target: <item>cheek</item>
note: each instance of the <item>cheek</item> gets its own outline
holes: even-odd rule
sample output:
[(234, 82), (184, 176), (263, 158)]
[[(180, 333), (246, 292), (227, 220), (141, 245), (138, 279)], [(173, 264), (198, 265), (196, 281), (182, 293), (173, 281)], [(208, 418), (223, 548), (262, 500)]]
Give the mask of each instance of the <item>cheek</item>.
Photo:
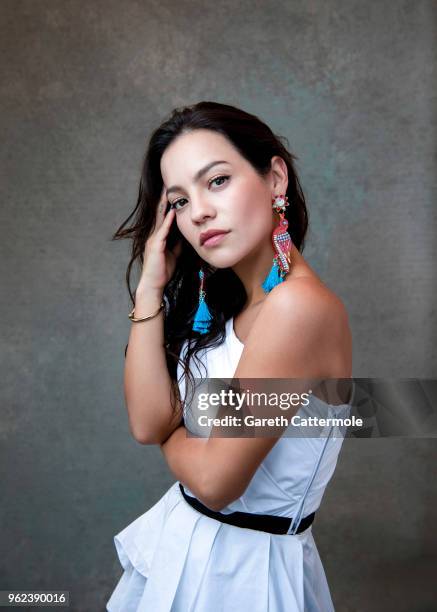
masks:
[(231, 209), (233, 218), (238, 220), (243, 223), (251, 224), (256, 221), (259, 222), (265, 219), (269, 212), (265, 199), (259, 188), (248, 182), (246, 186), (240, 185), (238, 190), (233, 195), (231, 203)]
[(238, 187), (238, 194), (235, 194), (240, 204), (239, 208), (246, 217), (253, 216), (258, 217), (258, 221), (267, 219), (270, 213), (269, 206), (269, 193), (263, 181), (256, 178), (251, 177), (241, 182)]
[(266, 231), (269, 231), (271, 225), (272, 213), (265, 198), (263, 198), (258, 190), (250, 194), (246, 193), (246, 198), (240, 200), (238, 205), (235, 209), (235, 214), (233, 218), (238, 229), (245, 231), (249, 234), (260, 238)]
[(180, 217), (176, 219), (175, 223), (177, 223), (178, 230), (185, 239), (194, 249), (198, 249), (199, 245), (198, 243), (200, 230), (196, 230), (193, 226), (188, 215), (184, 219), (182, 214)]
[(178, 230), (183, 237), (189, 242), (191, 242), (191, 238), (189, 228), (187, 227), (187, 223), (185, 223), (182, 219), (178, 218), (176, 213), (176, 218), (174, 222), (176, 225)]
[(270, 217), (260, 205), (256, 203), (255, 209), (251, 206), (248, 213), (237, 219), (235, 217), (232, 224), (234, 231), (233, 240), (228, 243), (232, 245), (234, 256), (243, 257), (256, 248), (268, 241), (271, 234), (271, 221)]

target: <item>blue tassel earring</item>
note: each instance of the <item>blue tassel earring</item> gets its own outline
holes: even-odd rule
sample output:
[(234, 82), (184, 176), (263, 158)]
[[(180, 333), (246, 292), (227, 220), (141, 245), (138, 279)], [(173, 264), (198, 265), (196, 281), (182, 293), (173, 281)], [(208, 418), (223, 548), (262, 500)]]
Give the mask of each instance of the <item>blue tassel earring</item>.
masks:
[(290, 254), (292, 242), (289, 234), (287, 230), (288, 226), (288, 222), (285, 218), (285, 209), (289, 204), (287, 195), (280, 195), (272, 198), (272, 208), (279, 213), (280, 219), (278, 226), (274, 230), (272, 234), (272, 241), (274, 249), (276, 253), (273, 259), (273, 264), (268, 275), (264, 281), (262, 287), (265, 293), (269, 293), (275, 286), (283, 282), (286, 275), (289, 272), (291, 263), (290, 258)]
[(204, 272), (202, 268), (200, 268), (199, 273), (200, 282), (199, 295), (199, 304), (195, 316), (192, 328), (193, 330), (202, 334), (208, 333), (210, 326), (210, 322), (212, 318), (211, 314), (205, 301), (205, 296), (206, 294), (203, 288), (204, 286)]
[(268, 275), (264, 281), (262, 287), (265, 293), (269, 293), (275, 286), (283, 282), (283, 278), (280, 274), (280, 269), (278, 265), (276, 255), (273, 260), (273, 264), (270, 270)]

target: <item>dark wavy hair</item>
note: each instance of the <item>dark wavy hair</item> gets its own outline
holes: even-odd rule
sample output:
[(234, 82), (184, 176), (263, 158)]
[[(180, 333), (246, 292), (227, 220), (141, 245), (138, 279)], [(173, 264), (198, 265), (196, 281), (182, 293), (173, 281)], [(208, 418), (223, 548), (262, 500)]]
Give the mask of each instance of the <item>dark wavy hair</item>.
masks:
[[(112, 240), (132, 238), (131, 258), (127, 267), (126, 280), (131, 302), (136, 305), (130, 282), (133, 265), (136, 261), (142, 270), (145, 243), (155, 226), (158, 206), (163, 186), (160, 165), (161, 157), (166, 149), (179, 135), (198, 129), (209, 129), (224, 135), (263, 178), (271, 169), (271, 158), (278, 155), (285, 161), (288, 171), (288, 184), (287, 193), (290, 203), (285, 212), (289, 225), (288, 231), (296, 248), (302, 253), (308, 224), (308, 215), (304, 195), (293, 163), (298, 157), (289, 152), (283, 142), (289, 143), (285, 137), (275, 135), (267, 125), (256, 116), (233, 106), (209, 101), (203, 101), (193, 105), (174, 109), (169, 116), (152, 134), (143, 161), (137, 202), (133, 211), (114, 234)], [(203, 348), (220, 345), (225, 340), (225, 323), (229, 318), (238, 315), (246, 301), (246, 294), (243, 284), (231, 268), (215, 269), (202, 259), (173, 223), (167, 239), (167, 248), (171, 250), (182, 237), (182, 247), (173, 276), (164, 288), (164, 300), (166, 304), (164, 323), (165, 350), (168, 369), (172, 383), (171, 404), (173, 410), (178, 409), (175, 400), (178, 395), (177, 365), (181, 363), (185, 380), (189, 379), (192, 393), (195, 388), (195, 382), (189, 365), (191, 357), (195, 357), (197, 362), (201, 363), (196, 354)], [(198, 273), (201, 265), (204, 269), (206, 301), (212, 316), (210, 331), (203, 335), (191, 330), (198, 304), (199, 280)], [(187, 347), (180, 359), (180, 351), (186, 339)]]

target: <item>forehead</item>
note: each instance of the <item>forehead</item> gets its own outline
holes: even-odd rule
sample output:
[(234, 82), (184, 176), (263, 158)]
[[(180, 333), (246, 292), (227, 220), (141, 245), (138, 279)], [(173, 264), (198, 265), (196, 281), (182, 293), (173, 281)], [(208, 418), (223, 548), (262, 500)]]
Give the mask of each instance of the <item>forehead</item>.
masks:
[(221, 134), (211, 130), (201, 129), (179, 135), (167, 148), (163, 153), (160, 164), (162, 177), (165, 184), (180, 180), (184, 177), (191, 177), (204, 165), (215, 160), (225, 160), (234, 165), (243, 163), (243, 158), (234, 146), (226, 137)]

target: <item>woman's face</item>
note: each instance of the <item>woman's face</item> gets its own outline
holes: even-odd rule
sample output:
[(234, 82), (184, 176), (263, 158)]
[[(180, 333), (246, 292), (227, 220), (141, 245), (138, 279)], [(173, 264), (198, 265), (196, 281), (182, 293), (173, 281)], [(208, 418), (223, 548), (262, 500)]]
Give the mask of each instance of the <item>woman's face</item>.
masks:
[[(265, 178), (260, 177), (252, 166), (223, 135), (211, 130), (199, 129), (180, 135), (166, 148), (161, 160), (161, 172), (168, 200), (175, 209), (175, 221), (181, 233), (204, 261), (218, 268), (230, 267), (263, 245), (269, 245), (274, 222), (271, 204), (273, 182), (270, 174)], [(228, 232), (216, 245), (210, 246), (200, 244), (201, 233), (211, 229), (220, 229)]]

